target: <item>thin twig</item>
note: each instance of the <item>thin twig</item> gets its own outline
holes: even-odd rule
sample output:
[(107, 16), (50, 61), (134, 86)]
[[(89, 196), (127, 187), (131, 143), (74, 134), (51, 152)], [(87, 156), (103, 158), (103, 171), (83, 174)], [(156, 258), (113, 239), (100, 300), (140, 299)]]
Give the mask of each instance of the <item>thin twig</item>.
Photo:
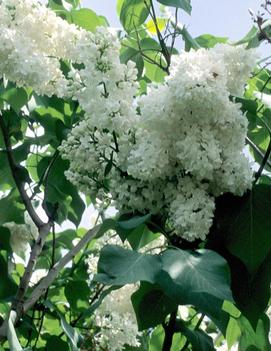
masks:
[[(258, 146), (251, 141), (247, 136), (246, 138), (246, 142), (260, 157), (264, 158), (265, 156), (265, 154), (260, 150)], [(271, 163), (270, 160), (267, 160), (266, 164), (270, 167), (271, 167)]]
[(261, 176), (263, 171), (265, 167), (268, 162), (271, 152), (271, 136), (270, 134), (270, 138), (268, 147), (264, 156), (261, 164), (259, 169), (256, 173), (255, 175), (254, 184), (256, 184), (256, 183)]
[(16, 164), (13, 154), (13, 152), (10, 140), (9, 132), (6, 126), (2, 115), (0, 115), (0, 128), (2, 132), (8, 161), (12, 175), (24, 205), (31, 218), (38, 228), (44, 227), (44, 224), (34, 209), (30, 199), (27, 194), (25, 188), (25, 182), (20, 178), (20, 173), (23, 169), (22, 166)]

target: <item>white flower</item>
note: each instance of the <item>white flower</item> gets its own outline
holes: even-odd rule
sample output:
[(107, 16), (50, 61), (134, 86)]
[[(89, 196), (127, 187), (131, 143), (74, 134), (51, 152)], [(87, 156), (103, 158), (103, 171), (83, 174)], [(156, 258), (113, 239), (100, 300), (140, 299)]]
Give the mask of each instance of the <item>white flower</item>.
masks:
[[(242, 90), (256, 59), (255, 52), (241, 47), (232, 47), (228, 45), (220, 45), (210, 50), (203, 49), (182, 53), (174, 59), (171, 73), (165, 84), (151, 87), (147, 95), (141, 97), (134, 102), (135, 88), (135, 75), (127, 84), (129, 88), (125, 95), (113, 78), (122, 77), (119, 61), (115, 59), (115, 67), (106, 64), (105, 72), (99, 73), (105, 91), (93, 90), (93, 83), (87, 78), (89, 73), (84, 76), (86, 89), (76, 95), (86, 112), (85, 118), (73, 131), (61, 148), (62, 153), (71, 163), (70, 169), (67, 173), (68, 178), (83, 190), (96, 189), (100, 197), (110, 193), (119, 210), (158, 213), (168, 216), (173, 232), (190, 241), (205, 238), (211, 226), (214, 209), (214, 197), (226, 192), (242, 195), (252, 185), (252, 170), (248, 161), (243, 153), (247, 128), (247, 121), (240, 109), (240, 105), (230, 100), (230, 94), (239, 94)], [(101, 75), (105, 73), (112, 76), (110, 83)], [(85, 101), (86, 95), (95, 97)], [(112, 169), (107, 172), (109, 162)], [(134, 112), (139, 106), (139, 113)]]
[(140, 334), (138, 331), (136, 319), (130, 299), (132, 294), (136, 288), (134, 285), (127, 285), (119, 289), (114, 291), (107, 295), (102, 304), (95, 312), (95, 323), (101, 330), (94, 336), (95, 346), (95, 351), (105, 350), (116, 351), (124, 350), (125, 345), (136, 347), (140, 346), (138, 338)]
[[(73, 129), (60, 148), (62, 157), (70, 161), (70, 167), (66, 174), (67, 178), (81, 190), (95, 198), (113, 200), (118, 210), (158, 213), (167, 218), (173, 232), (188, 240), (206, 237), (213, 220), (214, 198), (228, 191), (239, 196), (252, 186), (252, 170), (243, 152), (247, 128), (247, 119), (230, 96), (242, 94), (247, 79), (258, 58), (254, 50), (247, 50), (242, 46), (218, 45), (210, 50), (204, 49), (177, 54), (172, 60), (171, 73), (164, 84), (149, 87), (147, 95), (137, 98), (137, 74), (134, 63), (122, 64), (119, 58), (120, 44), (115, 35), (106, 28), (99, 28), (95, 34), (82, 30), (60, 18), (51, 10), (33, 0), (3, 0), (0, 5), (0, 24), (1, 36), (0, 57), (0, 74), (20, 86), (30, 86), (39, 94), (66, 96), (78, 100), (85, 116)], [(69, 77), (62, 75), (60, 60), (67, 60), (70, 64)]]
[(86, 41), (88, 36), (87, 32), (79, 29), (75, 26), (56, 16), (54, 12), (38, 2), (33, 0), (2, 0), (0, 4), (0, 30), (1, 34), (0, 57), (0, 74), (20, 86), (31, 86), (37, 93), (50, 95), (55, 94), (61, 96), (67, 95), (69, 82), (62, 73), (59, 59), (77, 61), (77, 43)]

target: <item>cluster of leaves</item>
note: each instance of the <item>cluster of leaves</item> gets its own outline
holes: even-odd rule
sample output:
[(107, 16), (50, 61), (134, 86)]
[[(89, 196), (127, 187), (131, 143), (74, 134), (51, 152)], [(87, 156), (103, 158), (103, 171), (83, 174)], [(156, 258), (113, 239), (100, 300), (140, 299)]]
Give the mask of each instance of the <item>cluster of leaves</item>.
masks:
[[(98, 272), (94, 282), (89, 286), (85, 260), (94, 249), (94, 240), (88, 242), (71, 256), (71, 261), (60, 269), (57, 276), (15, 325), (15, 331), (9, 310), (25, 272), (23, 264), (14, 259), (10, 243), (10, 231), (4, 225), (11, 222), (23, 224), (27, 204), (22, 195), (22, 189), (27, 190), (28, 197), (38, 214), (44, 211), (53, 225), (35, 265), (35, 270), (41, 269), (49, 272), (56, 262), (61, 262), (66, 253), (73, 250), (75, 242), (82, 242), (88, 233), (79, 227), (86, 205), (77, 190), (65, 177), (64, 173), (70, 165), (60, 157), (57, 148), (70, 130), (84, 114), (77, 102), (37, 96), (31, 89), (18, 88), (9, 82), (1, 81), (0, 94), (1, 124), (0, 147), (0, 322), (4, 326), (4, 320), (8, 320), (8, 339), (3, 341), (0, 350), (81, 350), (90, 349), (91, 342), (88, 338), (96, 332), (91, 316), (103, 299), (111, 290), (127, 284), (140, 282), (140, 288), (132, 295), (132, 302), (137, 318), (139, 330), (144, 331), (140, 348), (125, 347), (127, 351), (194, 350), (214, 350), (224, 337), (229, 348), (237, 342), (240, 350), (271, 350), (268, 338), (269, 320), (266, 314), (270, 298), (271, 264), (271, 218), (268, 213), (271, 206), (270, 154), (271, 108), (261, 101), (261, 96), (271, 96), (271, 71), (265, 66), (256, 70), (249, 83), (245, 96), (237, 99), (249, 120), (248, 144), (255, 159), (260, 166), (253, 189), (241, 198), (226, 194), (217, 199), (214, 223), (207, 242), (191, 244), (170, 242), (171, 246), (160, 255), (141, 253), (140, 249), (164, 231), (159, 219), (148, 215), (121, 217), (117, 220), (106, 220), (98, 232), (100, 236), (108, 229), (114, 229), (123, 241), (127, 240), (132, 250), (116, 246), (105, 246), (101, 251)], [(178, 11), (192, 12), (190, 0), (157, 0), (160, 4), (171, 6), (176, 13), (175, 17), (157, 16), (157, 4), (150, 0), (118, 0), (118, 13), (123, 29), (119, 34), (121, 45), (120, 57), (122, 62), (135, 61), (138, 70), (139, 94), (145, 93), (148, 83), (162, 83), (169, 70), (172, 56), (178, 53), (175, 46), (181, 36), (186, 50), (211, 47), (228, 39), (205, 34), (194, 39), (178, 21)], [(94, 31), (98, 25), (108, 25), (107, 20), (89, 9), (80, 8), (78, 0), (50, 0), (49, 5), (57, 14), (87, 30)], [(252, 29), (248, 35), (239, 42), (252, 47), (260, 45), (259, 29)], [(60, 224), (69, 219), (76, 228), (55, 233), (55, 223)], [(177, 312), (181, 305), (188, 305), (191, 317), (184, 321)], [(31, 297), (39, 283), (27, 287), (26, 298)], [(200, 328), (204, 315), (208, 325), (204, 330)], [(209, 334), (216, 332), (217, 336), (215, 344)]]

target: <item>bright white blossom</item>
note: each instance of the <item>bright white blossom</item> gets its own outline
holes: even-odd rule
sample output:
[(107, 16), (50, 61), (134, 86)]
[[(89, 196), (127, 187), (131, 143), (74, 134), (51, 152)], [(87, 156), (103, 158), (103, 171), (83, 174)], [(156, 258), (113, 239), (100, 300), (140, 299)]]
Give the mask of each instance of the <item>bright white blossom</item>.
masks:
[[(108, 113), (100, 119), (100, 107), (93, 101), (91, 114), (86, 113), (85, 119), (73, 131), (61, 148), (62, 152), (71, 162), (70, 169), (67, 173), (68, 178), (84, 191), (89, 192), (96, 188), (98, 196), (106, 195), (113, 199), (117, 208), (123, 210), (165, 214), (171, 227), (176, 234), (189, 241), (199, 238), (203, 240), (209, 232), (215, 207), (215, 197), (225, 192), (241, 195), (251, 187), (252, 171), (249, 162), (243, 153), (247, 128), (247, 121), (240, 108), (231, 95), (241, 94), (246, 80), (256, 61), (255, 51), (228, 45), (218, 45), (214, 49), (183, 52), (173, 60), (171, 74), (164, 84), (150, 87), (148, 94), (137, 99), (137, 105), (133, 100), (135, 85), (131, 80), (129, 94), (125, 96), (119, 91), (118, 98), (129, 102), (130, 113), (123, 111), (118, 121), (122, 120), (123, 130), (115, 121), (115, 115)], [(112, 106), (110, 94), (102, 97), (108, 108)], [(106, 172), (110, 164), (110, 171)], [(78, 98), (80, 102), (80, 92)]]
[[(69, 160), (70, 167), (66, 174), (67, 178), (81, 190), (91, 196), (114, 201), (116, 207), (120, 210), (159, 214), (167, 218), (171, 231), (189, 241), (205, 238), (212, 223), (215, 197), (227, 191), (240, 196), (251, 187), (252, 172), (249, 162), (243, 154), (247, 129), (247, 121), (233, 97), (242, 94), (245, 83), (257, 59), (255, 50), (246, 50), (244, 46), (233, 46), (220, 44), (213, 48), (180, 53), (173, 58), (170, 75), (164, 84), (149, 87), (147, 95), (137, 98), (137, 74), (134, 63), (122, 64), (119, 58), (120, 45), (115, 35), (106, 28), (100, 28), (93, 34), (68, 23), (55, 15), (53, 11), (32, 0), (2, 0), (0, 7), (0, 25), (2, 44), (0, 51), (0, 73), (19, 85), (29, 85), (40, 94), (68, 96), (78, 101), (85, 114), (83, 119), (73, 129), (60, 148), (62, 157)], [(60, 65), (63, 60), (69, 63), (70, 71), (65, 77)]]
[(88, 36), (87, 32), (80, 30), (74, 25), (70, 24), (56, 15), (55, 12), (49, 9), (35, 0), (2, 0), (0, 4), (0, 31), (1, 35), (0, 56), (0, 76), (5, 75), (6, 78), (14, 82), (19, 86), (30, 86), (39, 94), (55, 95), (66, 96), (69, 82), (64, 76), (61, 69), (60, 59), (65, 60), (76, 60), (77, 56), (77, 41), (84, 42)]
[(95, 351), (105, 350), (116, 351), (120, 351), (124, 349), (126, 344), (128, 345), (136, 347), (141, 345), (138, 339), (139, 334), (135, 315), (131, 301), (131, 295), (135, 292), (136, 288), (134, 285), (127, 285), (119, 289), (111, 292), (103, 301), (100, 307), (95, 312), (95, 323), (101, 330), (94, 336), (95, 344)]

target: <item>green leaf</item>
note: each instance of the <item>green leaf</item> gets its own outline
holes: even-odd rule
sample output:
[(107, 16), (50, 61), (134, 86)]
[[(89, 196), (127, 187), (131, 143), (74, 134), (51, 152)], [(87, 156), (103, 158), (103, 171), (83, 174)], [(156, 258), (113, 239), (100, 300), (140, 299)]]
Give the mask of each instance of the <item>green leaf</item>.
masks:
[(10, 239), (10, 232), (8, 228), (0, 226), (0, 250), (5, 250), (3, 251), (11, 252)]
[(74, 245), (73, 245), (72, 241), (77, 237), (76, 232), (75, 230), (69, 229), (62, 232), (56, 234), (56, 246), (62, 247), (62, 248), (64, 247), (70, 250), (72, 249)]
[(161, 55), (154, 52), (152, 52), (148, 54), (149, 59), (150, 59), (159, 64), (159, 67), (155, 64), (150, 62), (146, 59), (144, 59), (145, 75), (149, 80), (157, 83), (161, 83), (165, 81), (164, 80), (167, 74), (160, 66), (161, 65), (166, 68), (166, 65)]
[[(16, 141), (21, 141), (23, 137), (21, 128), (22, 126), (22, 119), (20, 115), (16, 114), (16, 113), (12, 108), (10, 109), (1, 111), (2, 117), (3, 119), (9, 134), (9, 136), (15, 137)], [(2, 137), (2, 133), (1, 131), (1, 135)]]
[(241, 335), (240, 342), (239, 346), (240, 350), (262, 351), (263, 350), (270, 351), (271, 349), (270, 343), (268, 339), (268, 335), (270, 330), (270, 323), (269, 318), (264, 314), (259, 320), (255, 331), (253, 329), (246, 318), (242, 316), (237, 320), (241, 331)]
[(0, 188), (1, 190), (7, 188), (15, 187), (15, 183), (12, 175), (7, 157), (6, 152), (2, 151), (0, 151), (0, 177), (1, 181)]
[[(157, 326), (151, 334), (149, 342), (149, 346), (148, 351), (161, 351), (163, 346), (163, 343), (165, 338), (165, 334), (164, 330), (162, 326)], [(170, 351), (180, 351), (185, 344), (186, 340), (181, 334), (177, 333), (175, 333), (173, 337), (172, 345)]]
[(156, 277), (162, 266), (158, 255), (145, 255), (134, 251), (128, 250), (118, 246), (112, 245), (106, 245), (101, 251), (98, 267), (98, 273), (94, 279), (108, 285), (120, 285), (131, 284), (140, 281), (146, 281), (151, 283), (155, 283)]
[(256, 327), (259, 318), (268, 306), (268, 302), (270, 298), (271, 265), (271, 253), (270, 253), (255, 274), (250, 274), (242, 263), (236, 259), (228, 260), (230, 264), (232, 272), (232, 288), (235, 300), (243, 314), (249, 320), (253, 327)]
[[(185, 297), (187, 293), (190, 297), (195, 293), (196, 295), (200, 293), (202, 294), (207, 293), (223, 300), (232, 300), (231, 290), (229, 286), (230, 280), (230, 273), (226, 261), (214, 251), (202, 249), (193, 254), (183, 250), (174, 250), (167, 250), (161, 255), (163, 272), (166, 272), (176, 285), (175, 290), (170, 294), (180, 299), (177, 295)], [(169, 285), (166, 289), (170, 290)]]
[(7, 197), (0, 199), (0, 225), (2, 225), (9, 222), (14, 222), (18, 224), (23, 224), (24, 222), (24, 207), (20, 201), (19, 203), (19, 197), (16, 196), (16, 192), (12, 191)]
[(188, 31), (184, 25), (182, 28), (178, 28), (178, 32), (182, 37), (185, 43), (185, 51), (189, 51), (190, 49), (194, 49), (196, 50), (201, 48), (200, 44), (198, 43), (196, 39), (194, 39)]
[(162, 266), (163, 270), (157, 280), (158, 284), (163, 288), (164, 292), (178, 303), (182, 305), (187, 304), (191, 304), (197, 307), (204, 313), (213, 319), (222, 320), (223, 311), (221, 309), (224, 300), (232, 301), (232, 296), (230, 286), (230, 275), (228, 266), (225, 260), (214, 252), (209, 250), (199, 250), (194, 254), (181, 250), (166, 250), (162, 256)]
[(184, 305), (189, 304), (195, 305), (204, 313), (215, 319), (221, 319), (223, 312), (221, 309), (224, 299), (232, 300), (229, 271), (226, 261), (220, 256), (214, 252), (209, 250), (200, 250), (193, 254), (179, 249), (173, 250), (174, 249), (167, 250), (160, 255), (149, 255), (127, 250), (117, 246), (109, 245), (102, 248), (98, 266), (98, 273), (95, 277), (96, 280), (107, 285), (122, 285), (134, 283), (138, 281), (143, 281), (159, 285), (165, 294), (178, 304)]
[(248, 318), (253, 327), (256, 327), (259, 318), (266, 308), (270, 297), (271, 265), (271, 240), (270, 235), (271, 219), (269, 213), (271, 194), (271, 186), (267, 184), (259, 184), (253, 188), (253, 190), (242, 197), (237, 197), (228, 194), (224, 195), (217, 199), (216, 204), (216, 222), (209, 237), (209, 242), (208, 247), (216, 250), (227, 259), (231, 269), (232, 283), (232, 288), (234, 299), (242, 313)]
[(259, 33), (259, 29), (255, 26), (253, 26), (250, 30), (245, 36), (245, 37), (240, 40), (234, 44), (237, 45), (247, 44), (247, 48), (254, 48), (259, 46), (260, 42), (259, 38), (258, 37)]
[(27, 92), (24, 88), (8, 87), (0, 96), (0, 98), (6, 101), (12, 108), (18, 114), (19, 114), (20, 110), (28, 101), (28, 96)]
[(60, 314), (59, 315), (61, 323), (61, 326), (64, 332), (68, 338), (69, 339), (72, 351), (80, 351), (78, 344), (82, 338), (78, 332), (72, 327), (67, 323), (65, 317)]
[[(255, 128), (257, 128), (258, 119), (257, 114), (258, 104), (253, 97), (253, 100), (237, 97), (236, 96), (235, 100), (237, 103), (241, 103), (241, 108), (242, 112), (246, 115), (247, 118), (249, 123), (248, 127), (249, 131), (255, 131)], [(254, 140), (254, 138), (251, 139)]]
[[(164, 330), (162, 326), (158, 326), (160, 327), (155, 328), (151, 335), (150, 339), (149, 350), (150, 351), (161, 351), (165, 335), (165, 334)], [(181, 348), (181, 345), (180, 346)]]
[(120, 15), (120, 20), (123, 27), (128, 33), (137, 29), (140, 25), (144, 23), (147, 18), (149, 14), (148, 8), (146, 6), (144, 2), (144, 0), (124, 0), (121, 8)]
[(165, 321), (166, 316), (175, 310), (176, 310), (177, 306), (176, 302), (163, 293), (162, 289), (158, 286), (147, 283), (141, 283), (140, 288), (133, 294), (131, 298), (134, 310), (135, 310), (139, 331), (146, 329), (154, 327), (159, 324)]
[(166, 6), (174, 7), (183, 9), (183, 10), (189, 14), (191, 14), (192, 9), (191, 2), (190, 0), (157, 0), (157, 1)]
[(10, 277), (8, 274), (8, 265), (6, 255), (0, 253), (0, 299), (8, 299), (12, 297), (15, 294), (17, 287), (15, 283)]
[(162, 32), (165, 28), (167, 24), (168, 20), (165, 18), (156, 18), (156, 23), (151, 19), (146, 23), (146, 29), (152, 34), (157, 35), (157, 31), (156, 26), (157, 23), (157, 26), (160, 32)]
[(226, 337), (228, 348), (229, 349), (238, 341), (241, 335), (241, 331), (239, 327), (238, 322), (235, 318), (230, 317), (226, 332)]
[(178, 331), (180, 331), (182, 335), (184, 335), (189, 342), (192, 346), (192, 350), (195, 351), (215, 351), (212, 338), (207, 334), (201, 330), (199, 329), (195, 330), (188, 327), (182, 322), (178, 323)]
[(125, 47), (121, 49), (120, 59), (121, 63), (125, 63), (126, 64), (129, 60), (133, 61), (136, 65), (136, 66), (138, 73), (137, 75), (139, 80), (140, 76), (141, 78), (144, 68), (144, 62), (142, 56), (139, 51), (138, 49), (131, 47)]
[(65, 295), (69, 303), (72, 310), (75, 311), (84, 311), (89, 305), (90, 289), (86, 281), (80, 280), (72, 280), (65, 285)]
[(222, 201), (228, 201), (229, 202), (222, 207), (230, 206), (221, 216), (220, 227), (226, 242), (226, 246), (230, 252), (241, 260), (245, 265), (251, 274), (255, 273), (268, 255), (271, 249), (271, 238), (270, 234), (271, 222), (270, 210), (271, 206), (271, 186), (265, 184), (261, 184), (254, 187), (253, 190), (241, 198), (230, 196), (228, 198), (224, 197)]
[(75, 10), (71, 10), (71, 14), (72, 22), (82, 28), (92, 32), (95, 32), (96, 28), (100, 25), (101, 25), (101, 21), (99, 17), (93, 10), (85, 8), (80, 8), (82, 9)]
[(200, 46), (204, 48), (213, 48), (216, 44), (221, 43), (225, 43), (229, 40), (228, 39), (227, 37), (220, 37), (214, 36), (210, 34), (204, 34), (202, 35), (195, 38), (195, 39)]
[(141, 224), (138, 228), (136, 228), (130, 232), (129, 233), (127, 237), (126, 237), (133, 250), (138, 250), (143, 247), (150, 243), (152, 241), (156, 239), (160, 236), (159, 234), (155, 234), (150, 231), (145, 224)]
[(142, 224), (147, 222), (151, 217), (150, 213), (146, 215), (142, 216), (135, 216), (128, 220), (119, 220), (117, 223), (118, 227), (122, 229), (129, 230), (134, 229), (141, 225)]
[[(46, 182), (45, 202), (49, 210), (53, 212), (55, 208), (58, 208), (57, 215), (58, 213), (58, 222), (60, 223), (67, 218), (73, 222), (77, 226), (79, 225), (83, 213), (85, 208), (85, 204), (78, 193), (77, 189), (67, 180), (65, 176), (65, 172), (69, 167), (69, 163), (58, 157), (51, 167)], [(50, 157), (45, 157), (38, 163), (38, 174), (40, 179), (48, 167), (50, 163), (51, 159)]]
[(47, 341), (46, 345), (46, 349), (49, 350), (65, 351), (69, 351), (69, 347), (68, 344), (57, 336), (50, 336), (50, 337)]

